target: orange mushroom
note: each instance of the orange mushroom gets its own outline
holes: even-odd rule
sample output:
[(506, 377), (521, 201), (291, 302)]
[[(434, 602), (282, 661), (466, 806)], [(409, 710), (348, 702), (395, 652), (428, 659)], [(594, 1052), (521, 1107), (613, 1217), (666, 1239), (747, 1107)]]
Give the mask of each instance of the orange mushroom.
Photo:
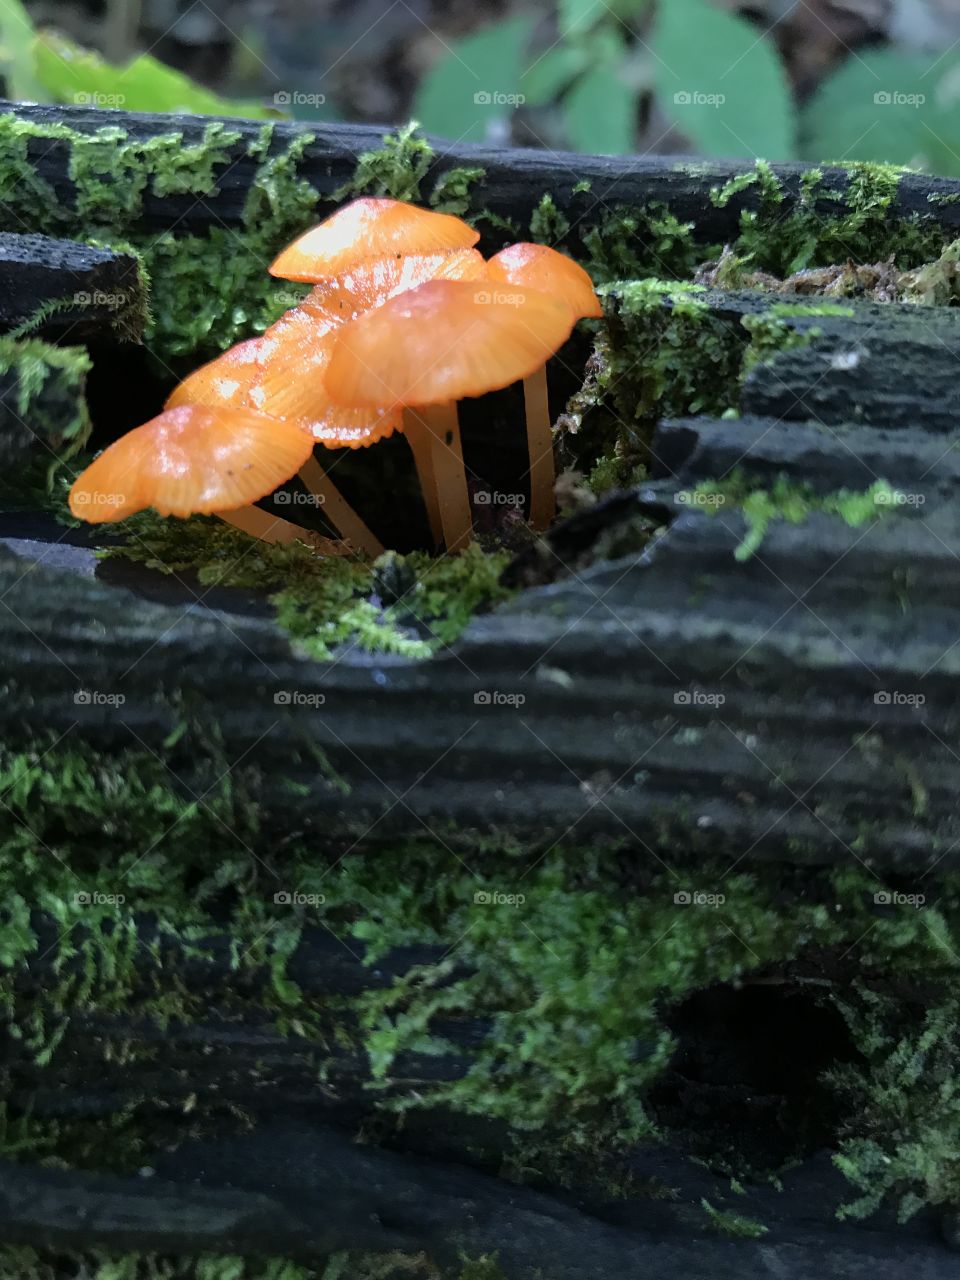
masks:
[(349, 409), (332, 401), (322, 384), (341, 323), (382, 305), (394, 297), (432, 279), (480, 280), (486, 275), (486, 262), (475, 249), (462, 249), (443, 254), (413, 255), (361, 262), (343, 275), (317, 285), (297, 309), (288, 313), (263, 336), (277, 338), (277, 345), (263, 357), (261, 370), (252, 378), (252, 401), (271, 414), (309, 421), (317, 440), (328, 447), (366, 447), (398, 430), (404, 432), (412, 451), (435, 544), (442, 540), (442, 524), (433, 467), (431, 439), (416, 415), (377, 406)]
[(479, 396), (529, 376), (545, 362), (569, 336), (576, 319), (563, 299), (526, 288), (497, 289), (486, 282), (434, 280), (402, 293), (375, 310), (364, 313), (338, 330), (324, 384), (331, 399), (344, 405), (399, 407), (414, 410), (429, 438), (445, 542), (449, 551), (463, 547), (472, 536), (472, 520), (466, 483), (456, 403), (461, 397)]
[(438, 253), (473, 246), (479, 239), (479, 233), (458, 217), (428, 210), (394, 199), (365, 197), (353, 201), (304, 234), (282, 251), (270, 267), (270, 274), (278, 278), (315, 283), (346, 271), (361, 260)]
[[(189, 404), (237, 408), (296, 422), (298, 415), (286, 412), (282, 393), (302, 375), (302, 364), (312, 358), (317, 321), (296, 309), (288, 313), (261, 337), (242, 342), (188, 376), (172, 393), (165, 404), (167, 409)], [(373, 557), (383, 553), (384, 547), (316, 461), (311, 450), (298, 473), (308, 491), (322, 503), (326, 518), (355, 548)], [(365, 409), (352, 414), (340, 410), (336, 425), (316, 418), (306, 423), (316, 439), (326, 443), (325, 429), (338, 425), (343, 435), (353, 435), (359, 445), (391, 432), (393, 427)], [(281, 376), (271, 384), (279, 390), (275, 404), (269, 393), (259, 382), (273, 370)], [(341, 438), (336, 443), (351, 443)]]
[[(489, 279), (503, 284), (541, 290), (563, 299), (573, 312), (576, 319), (602, 316), (602, 308), (588, 273), (568, 257), (548, 247), (531, 243), (516, 243), (496, 254), (487, 264)], [(555, 516), (556, 511), (552, 424), (549, 409), (546, 369), (544, 364), (524, 379), (525, 411), (530, 461), (531, 500), (529, 518), (533, 528), (541, 530), (547, 528)]]
[[(214, 514), (267, 542), (287, 542), (298, 538), (315, 541), (306, 530), (251, 505), (294, 475), (314, 448), (311, 433), (300, 424), (279, 422), (246, 410), (188, 404), (167, 410), (108, 446), (74, 482), (68, 499), (73, 516), (91, 523), (119, 521), (151, 506), (161, 515), (185, 518), (194, 514)], [(339, 549), (324, 539), (325, 551)]]

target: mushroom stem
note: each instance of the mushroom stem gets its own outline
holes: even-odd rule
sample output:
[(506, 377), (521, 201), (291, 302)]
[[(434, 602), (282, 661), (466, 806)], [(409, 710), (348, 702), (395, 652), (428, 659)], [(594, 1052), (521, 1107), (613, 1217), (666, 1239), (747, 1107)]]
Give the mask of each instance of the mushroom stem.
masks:
[(440, 506), (433, 463), (431, 434), (421, 414), (416, 409), (404, 409), (404, 432), (412, 453), (427, 512), (434, 547), (439, 545), (443, 536), (443, 528), (440, 511)]
[(270, 543), (286, 543), (291, 542), (304, 535), (307, 531), (280, 517), (273, 516), (255, 506), (252, 505), (235, 509), (216, 513), (220, 519), (260, 540)]
[(553, 436), (549, 409), (546, 368), (545, 364), (523, 381), (526, 423), (530, 464), (530, 500), (529, 521), (532, 527), (539, 531), (547, 529), (556, 515), (555, 483), (556, 477), (553, 449)]
[(298, 539), (312, 545), (324, 554), (345, 554), (349, 549), (343, 544), (338, 544), (320, 537), (311, 531), (264, 511), (258, 507), (252, 505), (236, 509), (218, 512), (217, 516), (225, 522), (260, 540), (269, 543), (289, 543)]
[(450, 401), (425, 407), (422, 412), (424, 423), (430, 435), (431, 455), (444, 541), (448, 552), (454, 552), (468, 545), (472, 538), (472, 516), (465, 472), (456, 402)]
[(358, 550), (374, 558), (384, 553), (384, 548), (382, 544), (345, 499), (312, 455), (298, 472), (299, 476), (310, 493), (319, 499), (325, 516), (331, 525)]

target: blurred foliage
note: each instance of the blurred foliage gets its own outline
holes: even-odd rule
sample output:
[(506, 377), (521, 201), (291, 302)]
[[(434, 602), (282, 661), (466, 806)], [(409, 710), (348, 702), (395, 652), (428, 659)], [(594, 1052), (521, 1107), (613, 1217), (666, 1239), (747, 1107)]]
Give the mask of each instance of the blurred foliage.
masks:
[[(473, 8), (422, 1), (386, 12), (370, 0), (320, 0), (310, 14), (236, 0), (230, 14), (240, 33), (204, 6), (204, 38), (186, 32), (190, 12), (175, 12), (159, 40), (153, 28), (132, 29), (120, 51), (110, 36), (130, 13), (130, 0), (107, 0), (86, 29), (86, 11), (48, 0), (32, 0), (65, 31), (35, 30), (21, 0), (4, 0), (0, 8), (0, 74), (10, 97), (141, 110), (316, 119), (420, 120), (427, 131), (458, 141), (525, 144), (611, 154), (695, 151), (706, 156), (827, 161), (878, 160), (960, 175), (960, 6), (952, 27), (939, 0), (891, 0), (887, 8), (855, 0), (666, 0), (476, 0)], [(226, 98), (185, 75), (187, 70), (241, 97)], [(111, 60), (80, 48), (77, 37), (112, 50)], [(159, 48), (162, 59), (134, 52), (138, 45)], [(917, 14), (930, 8), (940, 23), (920, 23)]]
[(621, 0), (609, 5), (590, 0), (558, 0), (555, 15), (558, 39), (539, 53), (530, 43), (536, 20), (525, 15), (490, 26), (452, 43), (425, 76), (415, 96), (413, 111), (426, 129), (450, 137), (479, 141), (510, 136), (512, 119), (520, 110), (525, 131), (541, 142), (530, 116), (548, 106), (561, 112), (563, 141), (577, 150), (613, 154), (635, 150), (643, 118), (655, 114), (662, 118), (661, 137), (678, 133), (687, 144), (706, 156), (892, 161), (947, 173), (960, 173), (960, 56), (912, 53), (889, 47), (853, 54), (829, 72), (812, 95), (800, 102), (772, 32), (708, 0)]
[(19, 0), (4, 0), (0, 8), (0, 67), (9, 95), (23, 100), (124, 109), (145, 112), (177, 112), (259, 118), (278, 115), (256, 101), (229, 101), (191, 81), (186, 75), (143, 53), (124, 66), (115, 66), (56, 32), (37, 32)]

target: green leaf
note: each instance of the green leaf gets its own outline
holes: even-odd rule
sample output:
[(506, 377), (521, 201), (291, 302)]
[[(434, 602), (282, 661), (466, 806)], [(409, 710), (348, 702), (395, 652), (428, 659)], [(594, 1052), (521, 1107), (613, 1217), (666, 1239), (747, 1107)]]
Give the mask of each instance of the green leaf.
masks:
[(931, 65), (931, 59), (915, 57), (886, 48), (850, 58), (820, 86), (801, 114), (803, 152), (820, 160), (851, 160), (884, 161), (926, 169), (945, 174), (960, 174), (960, 117), (958, 111), (960, 92), (960, 61), (955, 57)]
[(635, 94), (617, 78), (615, 66), (601, 65), (582, 76), (564, 100), (567, 130), (572, 144), (578, 151), (607, 154), (623, 154), (633, 150), (636, 113)]
[(565, 38), (582, 36), (608, 12), (602, 0), (558, 0), (557, 7), (558, 24), (561, 34)]
[(426, 73), (415, 96), (413, 114), (426, 130), (456, 140), (481, 141), (496, 134), (498, 124), (509, 119), (522, 98), (521, 75), (525, 63), (524, 52), (532, 31), (534, 19), (522, 16), (492, 26), (454, 43), (449, 52)]
[(33, 47), (35, 36), (35, 30), (29, 17), (20, 0), (3, 0), (0, 10), (0, 76), (4, 80), (6, 97), (17, 100), (42, 100), (43, 89), (36, 75)]
[(794, 151), (792, 102), (783, 66), (774, 47), (757, 26), (716, 8), (705, 0), (660, 0), (651, 44), (656, 58), (655, 79), (663, 111), (702, 152), (710, 156), (761, 157), (774, 161), (792, 158)]
[(591, 60), (589, 51), (582, 45), (565, 45), (561, 44), (546, 52), (522, 73), (520, 81), (520, 92), (524, 95), (525, 105), (538, 106), (547, 104), (555, 100), (563, 89), (574, 80), (576, 76), (586, 69)]
[(258, 102), (224, 100), (146, 53), (122, 68), (112, 65), (93, 52), (84, 49), (58, 33), (43, 33), (34, 45), (38, 78), (43, 86), (45, 99), (68, 104), (95, 106), (147, 112), (188, 113), (265, 118), (276, 117), (278, 113), (267, 109)]

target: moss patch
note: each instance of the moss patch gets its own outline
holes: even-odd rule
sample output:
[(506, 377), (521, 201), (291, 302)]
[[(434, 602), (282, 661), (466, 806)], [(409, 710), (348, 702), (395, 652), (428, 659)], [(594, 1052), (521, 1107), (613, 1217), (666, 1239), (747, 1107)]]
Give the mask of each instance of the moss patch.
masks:
[(778, 477), (772, 486), (742, 473), (736, 473), (722, 481), (702, 481), (688, 497), (690, 502), (714, 515), (722, 511), (734, 510), (742, 514), (747, 521), (748, 531), (734, 553), (738, 561), (746, 561), (758, 550), (771, 523), (780, 520), (799, 525), (816, 513), (837, 516), (853, 528), (903, 509), (893, 488), (882, 478), (862, 492), (843, 489), (830, 493), (819, 493), (810, 486), (784, 476)]
[[(0, 780), (11, 816), (0, 839), (4, 947), (0, 953), (0, 994), (7, 1016), (35, 1062), (54, 1062), (68, 1033), (86, 1036), (86, 1053), (96, 1048), (84, 1026), (135, 1006), (154, 1024), (203, 1022), (210, 1009), (175, 980), (177, 952), (201, 963), (227, 939), (236, 977), (216, 998), (221, 1014), (253, 1004), (322, 1057), (336, 1027), (353, 1026), (370, 1064), (371, 1103), (394, 1115), (425, 1107), (503, 1119), (518, 1137), (525, 1166), (615, 1155), (635, 1142), (660, 1136), (646, 1097), (676, 1050), (668, 1012), (694, 992), (771, 973), (817, 975), (817, 991), (844, 1014), (863, 1058), (855, 1076), (837, 1074), (837, 1089), (846, 1100), (841, 1167), (856, 1184), (876, 1194), (951, 1199), (956, 1185), (952, 1151), (939, 1122), (952, 1121), (955, 1011), (946, 994), (935, 1018), (924, 1010), (957, 979), (960, 877), (953, 873), (925, 883), (925, 900), (904, 904), (903, 885), (862, 871), (763, 866), (739, 875), (699, 854), (695, 884), (723, 901), (697, 906), (683, 871), (639, 866), (627, 850), (562, 847), (520, 849), (478, 840), (459, 857), (427, 837), (341, 860), (330, 872), (313, 841), (288, 840), (289, 820), (263, 799), (255, 766), (226, 774), (215, 751), (190, 734), (168, 748), (166, 761), (132, 752), (109, 763), (60, 749), (2, 754)], [(323, 924), (375, 964), (406, 946), (434, 946), (439, 960), (325, 1007), (303, 997), (289, 969), (309, 917), (274, 903), (275, 884), (262, 884), (264, 863), (302, 893), (321, 895)], [(152, 1130), (136, 1106), (107, 1141), (85, 1156), (71, 1128), (51, 1142), (49, 1129), (5, 1127), (0, 1136), (17, 1157), (141, 1161)], [(216, 1096), (201, 1098), (181, 1135), (223, 1129), (226, 1078)], [(420, 1079), (405, 1052), (468, 1059), (458, 1079)], [(469, 1019), (479, 1028), (466, 1049), (448, 1044), (440, 1027)], [(23, 978), (49, 946), (41, 990)], [(188, 758), (196, 794), (206, 793), (199, 803), (176, 782)], [(928, 994), (924, 1002), (902, 997), (915, 985)], [(883, 1117), (897, 1112), (899, 1127), (886, 1133)], [(105, 837), (114, 851), (107, 869), (101, 857)]]
[(459, 555), (435, 559), (424, 552), (401, 556), (389, 552), (372, 564), (342, 557), (319, 558), (306, 544), (252, 544), (248, 536), (214, 518), (195, 517), (187, 521), (169, 520), (146, 512), (123, 523), (124, 544), (102, 554), (133, 560), (165, 573), (195, 572), (203, 586), (232, 586), (269, 593), (280, 623), (311, 657), (329, 659), (337, 646), (354, 645), (362, 649), (422, 658), (455, 640), (474, 613), (504, 600), (511, 594), (498, 580), (510, 553), (485, 553), (476, 543)]
[(91, 361), (85, 350), (79, 347), (57, 347), (37, 339), (18, 339), (0, 335), (0, 383), (4, 388), (4, 400), (10, 404), (18, 418), (36, 438), (49, 448), (44, 460), (47, 465), (59, 455), (67, 457), (82, 447), (88, 439), (91, 427), (85, 396), (86, 379), (91, 367)]

